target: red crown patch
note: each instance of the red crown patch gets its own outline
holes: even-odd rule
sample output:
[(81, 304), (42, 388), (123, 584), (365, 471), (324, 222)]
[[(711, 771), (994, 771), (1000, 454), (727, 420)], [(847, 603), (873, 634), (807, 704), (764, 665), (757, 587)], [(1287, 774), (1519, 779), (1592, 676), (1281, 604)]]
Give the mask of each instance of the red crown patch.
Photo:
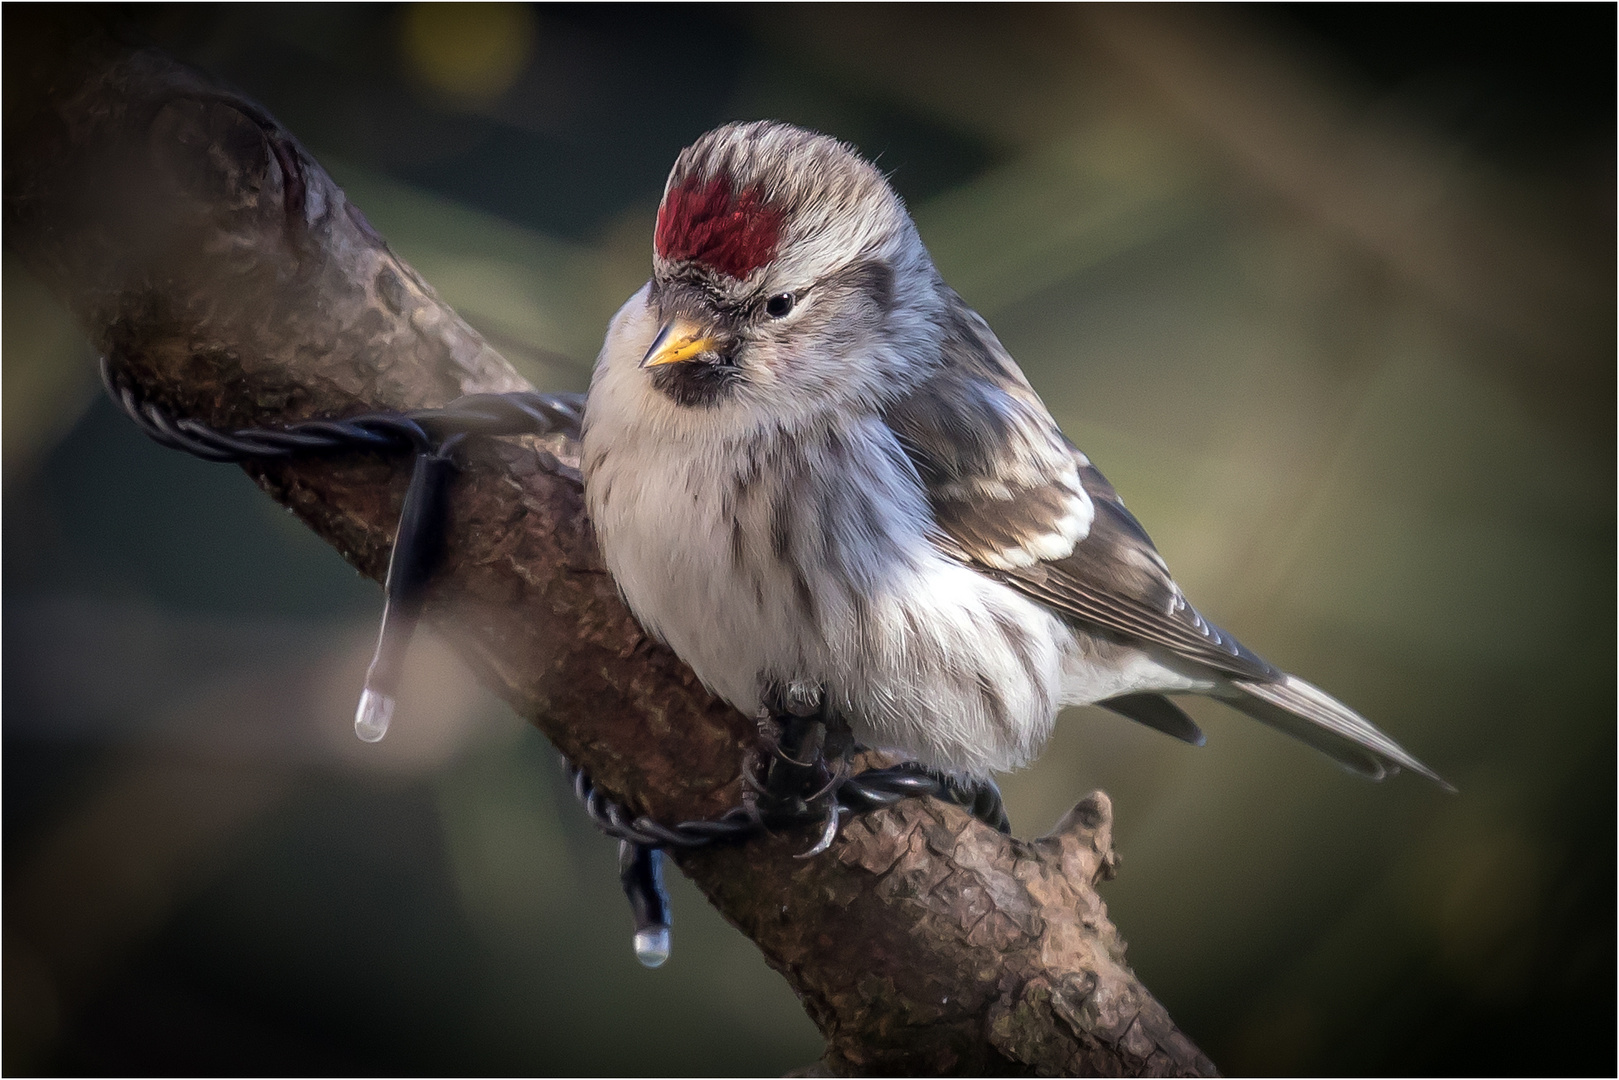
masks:
[(730, 178), (722, 173), (704, 184), (694, 177), (669, 190), (659, 211), (655, 233), (655, 248), (663, 260), (693, 260), (732, 278), (740, 279), (774, 259), (779, 244), (783, 215), (781, 209), (767, 203), (757, 188), (749, 188), (736, 197)]

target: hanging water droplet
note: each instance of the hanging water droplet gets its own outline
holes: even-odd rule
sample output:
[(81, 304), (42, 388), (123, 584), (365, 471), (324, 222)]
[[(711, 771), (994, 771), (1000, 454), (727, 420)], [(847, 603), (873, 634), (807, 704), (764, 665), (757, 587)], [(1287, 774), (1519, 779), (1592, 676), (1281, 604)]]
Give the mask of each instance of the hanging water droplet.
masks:
[(355, 731), (358, 738), (367, 743), (376, 743), (386, 735), (395, 706), (395, 698), (367, 687), (362, 693), (355, 717)]
[(670, 953), (670, 928), (665, 925), (655, 925), (639, 931), (634, 935), (634, 946), (637, 959), (646, 968), (657, 968), (666, 961)]

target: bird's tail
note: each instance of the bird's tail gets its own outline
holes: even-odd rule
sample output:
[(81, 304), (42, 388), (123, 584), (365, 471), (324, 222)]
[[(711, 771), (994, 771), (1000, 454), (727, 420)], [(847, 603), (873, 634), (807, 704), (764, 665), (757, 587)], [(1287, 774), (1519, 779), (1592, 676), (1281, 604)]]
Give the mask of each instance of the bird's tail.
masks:
[(1405, 768), (1426, 777), (1454, 794), (1455, 788), (1356, 712), (1316, 687), (1296, 677), (1285, 674), (1277, 681), (1231, 679), (1215, 694), (1221, 701), (1322, 751), (1348, 769), (1376, 781)]

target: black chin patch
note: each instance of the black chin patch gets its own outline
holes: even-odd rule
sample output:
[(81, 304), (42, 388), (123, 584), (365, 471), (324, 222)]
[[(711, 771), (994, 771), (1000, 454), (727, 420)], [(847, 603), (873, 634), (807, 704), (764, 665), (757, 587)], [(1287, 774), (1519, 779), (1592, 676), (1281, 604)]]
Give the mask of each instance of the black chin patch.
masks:
[(742, 381), (741, 371), (735, 364), (695, 360), (658, 366), (650, 369), (653, 386), (680, 405), (687, 407), (712, 407), (733, 394)]

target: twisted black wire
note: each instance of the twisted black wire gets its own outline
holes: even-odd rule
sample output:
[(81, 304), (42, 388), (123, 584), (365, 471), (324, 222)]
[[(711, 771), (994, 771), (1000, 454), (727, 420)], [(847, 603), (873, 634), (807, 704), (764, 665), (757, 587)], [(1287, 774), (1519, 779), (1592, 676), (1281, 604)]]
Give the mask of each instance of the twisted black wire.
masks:
[(479, 435), (485, 436), (578, 434), (583, 415), (584, 395), (529, 392), (467, 395), (443, 408), (412, 410), (401, 413), (370, 413), (339, 420), (301, 421), (277, 428), (253, 428), (224, 433), (192, 419), (175, 419), (153, 404), (141, 401), (105, 356), (99, 364), (106, 391), (143, 432), (160, 444), (214, 462), (235, 463), (357, 450), (430, 453), (456, 436)]
[[(718, 818), (686, 821), (669, 826), (642, 815), (633, 815), (597, 790), (585, 769), (562, 755), (561, 764), (577, 800), (600, 830), (613, 838), (652, 847), (698, 848), (717, 842), (741, 841), (770, 830), (824, 822), (829, 810), (815, 804), (764, 808), (735, 807)], [(1011, 830), (992, 785), (966, 785), (927, 771), (912, 762), (894, 766), (864, 770), (847, 778), (835, 792), (836, 812), (865, 813), (909, 798), (929, 796), (964, 808), (1004, 833)]]

